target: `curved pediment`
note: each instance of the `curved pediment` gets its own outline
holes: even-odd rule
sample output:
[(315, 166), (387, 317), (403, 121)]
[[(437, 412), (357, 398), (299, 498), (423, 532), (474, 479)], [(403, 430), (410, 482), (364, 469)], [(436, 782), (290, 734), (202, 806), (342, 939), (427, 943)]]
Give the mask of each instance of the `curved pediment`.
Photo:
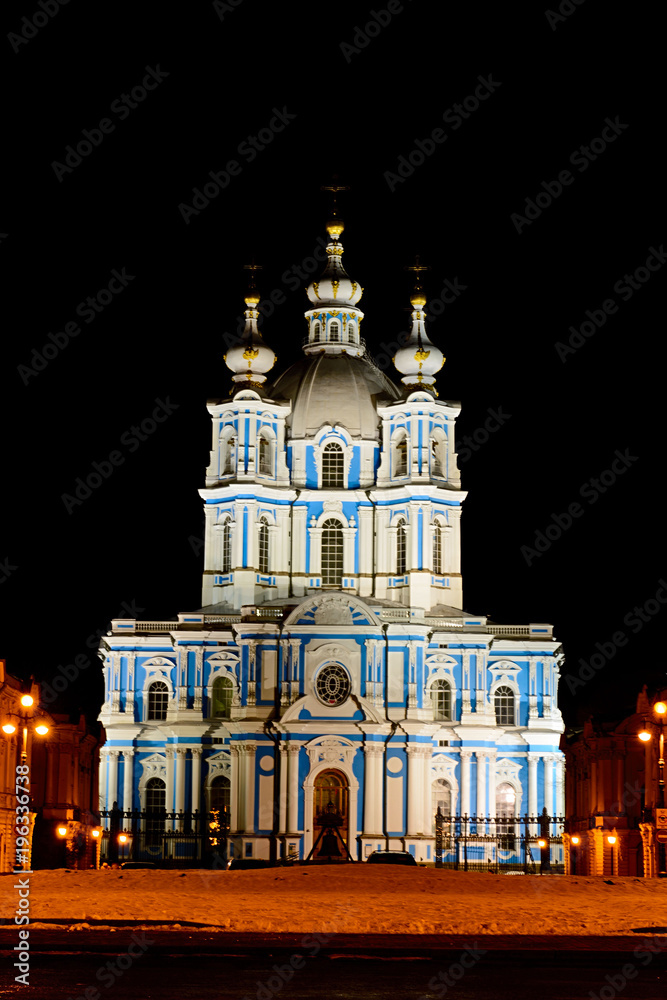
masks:
[(287, 627), (291, 625), (328, 625), (373, 626), (379, 628), (380, 623), (376, 615), (359, 598), (350, 596), (338, 591), (330, 591), (314, 597), (310, 597), (292, 611), (283, 624)]

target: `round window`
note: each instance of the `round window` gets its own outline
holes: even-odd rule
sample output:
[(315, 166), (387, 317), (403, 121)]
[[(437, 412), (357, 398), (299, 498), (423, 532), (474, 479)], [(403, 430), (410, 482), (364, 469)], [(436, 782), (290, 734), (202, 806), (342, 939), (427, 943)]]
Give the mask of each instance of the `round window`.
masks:
[(326, 706), (338, 706), (344, 703), (350, 694), (350, 681), (347, 672), (340, 666), (336, 664), (329, 664), (319, 671), (316, 681), (316, 693), (318, 697)]

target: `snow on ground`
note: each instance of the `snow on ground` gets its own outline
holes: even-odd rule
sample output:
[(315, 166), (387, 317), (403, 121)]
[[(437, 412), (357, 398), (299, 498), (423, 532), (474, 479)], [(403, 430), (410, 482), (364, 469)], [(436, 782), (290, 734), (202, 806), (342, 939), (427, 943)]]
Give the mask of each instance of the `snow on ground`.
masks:
[[(194, 922), (215, 929), (241, 932), (356, 933), (533, 934), (578, 935), (629, 933), (633, 927), (667, 926), (667, 880), (614, 877), (609, 885), (601, 878), (578, 876), (513, 876), (443, 870), (360, 864), (233, 871), (163, 870), (40, 871), (30, 875), (30, 915), (33, 922), (81, 923), (112, 920), (163, 921), (167, 925)], [(0, 878), (0, 913), (12, 915), (19, 899), (14, 876)]]

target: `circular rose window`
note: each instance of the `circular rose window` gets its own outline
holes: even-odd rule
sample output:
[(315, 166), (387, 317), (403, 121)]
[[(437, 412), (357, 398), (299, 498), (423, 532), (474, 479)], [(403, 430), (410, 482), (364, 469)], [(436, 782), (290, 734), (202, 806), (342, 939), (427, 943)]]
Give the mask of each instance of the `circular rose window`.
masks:
[(347, 672), (340, 666), (336, 664), (329, 664), (319, 671), (316, 681), (316, 693), (318, 697), (326, 706), (338, 706), (344, 703), (350, 694), (350, 681)]

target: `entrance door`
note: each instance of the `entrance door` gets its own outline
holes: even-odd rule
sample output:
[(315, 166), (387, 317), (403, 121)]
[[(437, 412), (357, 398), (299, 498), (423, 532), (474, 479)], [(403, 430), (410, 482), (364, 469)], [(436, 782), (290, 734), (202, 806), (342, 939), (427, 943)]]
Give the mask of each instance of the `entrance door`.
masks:
[[(349, 784), (345, 775), (340, 770), (330, 769), (320, 773), (315, 780), (313, 806), (313, 843), (316, 843), (324, 825), (322, 821), (325, 814), (335, 812), (340, 815), (342, 822), (336, 826), (349, 850), (349, 819), (348, 815), (349, 801)], [(320, 844), (320, 848), (326, 836), (326, 831)], [(319, 848), (314, 855), (317, 859), (319, 852)], [(342, 856), (342, 848), (338, 848)]]

